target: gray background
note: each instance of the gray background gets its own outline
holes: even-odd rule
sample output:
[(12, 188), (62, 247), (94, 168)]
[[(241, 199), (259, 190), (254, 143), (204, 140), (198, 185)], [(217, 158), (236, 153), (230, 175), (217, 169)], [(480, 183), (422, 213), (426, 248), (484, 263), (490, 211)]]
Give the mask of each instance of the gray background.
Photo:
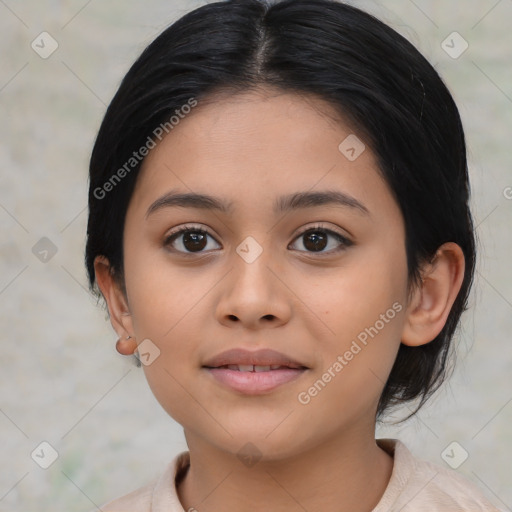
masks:
[[(1, 440), (0, 511), (63, 510), (70, 512), (88, 511), (110, 499), (133, 490), (158, 475), (177, 452), (186, 448), (181, 428), (159, 407), (138, 367), (115, 351), (116, 337), (101, 308), (87, 291), (83, 259), (86, 224), (87, 168), (90, 151), (104, 111), (125, 72), (144, 47), (173, 20), (204, 2), (151, 0), (143, 2), (65, 0), (28, 1), (0, 0), (0, 157), (1, 179), (0, 196), (1, 256), (0, 263), (1, 367), (0, 430)], [(415, 44), (441, 73), (459, 105), (467, 135), (473, 191), (473, 207), (479, 239), (480, 257), (470, 306), (458, 338), (458, 365), (452, 379), (416, 418), (399, 427), (389, 425), (378, 430), (379, 437), (400, 437), (416, 455), (445, 466), (441, 453), (454, 440), (470, 454), (457, 470), (476, 482), (497, 506), (512, 511), (511, 449), (512, 445), (512, 348), (509, 333), (512, 326), (512, 282), (510, 270), (512, 205), (512, 175), (509, 163), (512, 97), (511, 62), (512, 0), (432, 1), (393, 0), (384, 2), (352, 2), (378, 15)], [(42, 31), (48, 31), (60, 46), (48, 59), (42, 59), (30, 46)], [(449, 57), (440, 44), (452, 31), (458, 31), (470, 46), (459, 58)], [(51, 444), (59, 456), (48, 469), (42, 469), (30, 456), (43, 440)], [(32, 247), (46, 236), (58, 251), (41, 262), (41, 246)], [(456, 460), (462, 453), (458, 446), (453, 453)]]

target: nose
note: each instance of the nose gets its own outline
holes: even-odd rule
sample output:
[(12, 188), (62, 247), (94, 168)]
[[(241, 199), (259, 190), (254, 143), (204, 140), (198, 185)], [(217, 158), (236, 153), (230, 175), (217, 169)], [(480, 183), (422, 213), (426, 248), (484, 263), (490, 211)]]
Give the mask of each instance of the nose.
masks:
[(221, 291), (216, 310), (217, 320), (224, 325), (232, 327), (239, 322), (241, 328), (255, 330), (263, 328), (278, 327), (288, 322), (292, 312), (291, 292), (283, 282), (283, 274), (272, 259), (269, 251), (264, 251), (255, 261), (247, 262), (235, 252), (233, 260), (233, 267), (222, 283)]

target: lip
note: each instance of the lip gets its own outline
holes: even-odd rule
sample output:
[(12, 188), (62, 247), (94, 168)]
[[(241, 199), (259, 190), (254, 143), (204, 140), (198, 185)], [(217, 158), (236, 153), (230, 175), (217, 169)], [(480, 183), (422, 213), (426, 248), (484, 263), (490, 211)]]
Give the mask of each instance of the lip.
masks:
[(289, 368), (258, 372), (232, 370), (227, 368), (210, 368), (206, 367), (205, 370), (218, 382), (235, 391), (248, 395), (255, 395), (269, 393), (280, 386), (295, 380), (309, 370), (306, 368), (295, 369)]
[(277, 351), (270, 349), (260, 349), (253, 352), (243, 348), (234, 348), (221, 353), (206, 361), (203, 366), (209, 368), (218, 368), (227, 365), (246, 365), (269, 366), (273, 365), (288, 366), (297, 369), (307, 369), (308, 367), (302, 363), (293, 359), (293, 358)]
[[(271, 349), (260, 349), (253, 352), (243, 348), (234, 348), (221, 353), (205, 362), (203, 367), (216, 381), (233, 390), (248, 395), (254, 395), (268, 393), (280, 386), (293, 381), (298, 378), (309, 369), (307, 366), (287, 355)], [(276, 369), (267, 371), (242, 371), (222, 367), (228, 365), (287, 366), (287, 368)]]

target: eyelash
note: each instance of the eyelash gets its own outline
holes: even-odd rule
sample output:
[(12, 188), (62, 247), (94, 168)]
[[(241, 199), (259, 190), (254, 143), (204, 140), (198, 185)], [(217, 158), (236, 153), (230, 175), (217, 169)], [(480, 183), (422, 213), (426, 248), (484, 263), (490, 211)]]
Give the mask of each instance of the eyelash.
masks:
[[(304, 230), (295, 236), (294, 241), (308, 233), (317, 232), (334, 236), (341, 245), (337, 248), (333, 250), (320, 252), (310, 251), (298, 251), (300, 252), (304, 252), (322, 257), (325, 255), (331, 255), (344, 250), (354, 244), (349, 239), (337, 232), (326, 228), (320, 225), (315, 225)], [(209, 232), (195, 225), (187, 225), (171, 233), (165, 237), (164, 244), (165, 247), (170, 246), (175, 239), (179, 238), (180, 235), (191, 232), (209, 236), (214, 238)], [(190, 255), (202, 254), (204, 251), (190, 252), (179, 251), (175, 249), (171, 249), (172, 252), (176, 252), (181, 254)]]

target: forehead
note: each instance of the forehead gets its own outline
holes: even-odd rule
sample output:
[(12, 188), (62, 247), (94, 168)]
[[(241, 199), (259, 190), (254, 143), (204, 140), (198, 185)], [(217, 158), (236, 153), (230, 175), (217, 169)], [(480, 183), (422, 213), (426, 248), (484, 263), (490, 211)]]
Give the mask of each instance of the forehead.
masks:
[[(379, 173), (374, 155), (349, 125), (325, 102), (315, 97), (265, 90), (256, 90), (232, 95), (217, 95), (201, 103), (175, 127), (146, 157), (139, 176), (133, 201), (142, 206), (172, 190), (187, 193), (209, 194), (228, 199), (233, 210), (253, 202), (275, 210), (276, 198), (298, 192), (333, 189), (355, 196), (363, 203), (372, 190), (381, 194), (389, 192)], [(357, 151), (357, 158), (348, 158), (344, 152), (347, 140)]]

